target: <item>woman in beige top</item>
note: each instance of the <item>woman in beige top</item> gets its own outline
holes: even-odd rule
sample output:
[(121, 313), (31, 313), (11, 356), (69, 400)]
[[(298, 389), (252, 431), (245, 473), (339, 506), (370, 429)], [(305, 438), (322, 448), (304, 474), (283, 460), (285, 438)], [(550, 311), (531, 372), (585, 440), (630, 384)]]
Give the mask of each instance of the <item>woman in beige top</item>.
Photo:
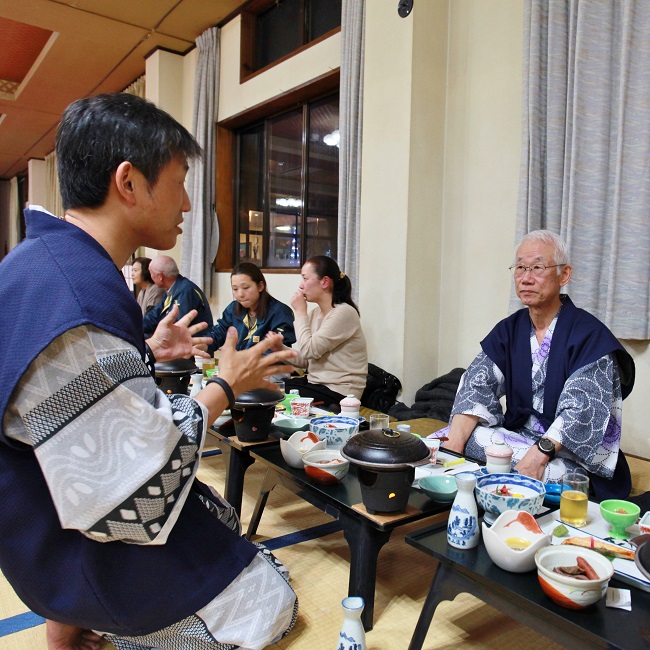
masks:
[[(325, 256), (316, 256), (307, 260), (301, 269), (302, 280), (290, 303), (295, 315), (294, 325), (297, 341), (293, 348), (299, 352), (299, 357), (291, 360), (294, 366), (307, 368), (307, 377), (286, 379), (285, 384), (287, 393), (291, 388), (297, 388), (303, 397), (312, 397), (317, 401), (322, 401), (327, 409), (339, 412), (339, 403), (345, 396), (350, 395), (360, 398), (366, 385), (368, 364), (366, 342), (360, 322), (359, 312), (351, 296), (351, 282), (332, 258)], [(317, 307), (308, 312), (307, 302), (316, 303)]]

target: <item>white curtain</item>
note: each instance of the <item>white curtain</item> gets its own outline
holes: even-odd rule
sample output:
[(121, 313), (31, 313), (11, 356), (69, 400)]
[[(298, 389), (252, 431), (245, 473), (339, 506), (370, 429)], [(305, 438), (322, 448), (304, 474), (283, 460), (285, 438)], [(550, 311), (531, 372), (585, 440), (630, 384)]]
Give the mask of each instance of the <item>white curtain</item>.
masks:
[(219, 237), (216, 210), (216, 170), (215, 166), (216, 124), (218, 109), (220, 47), (220, 29), (215, 27), (201, 34), (196, 41), (198, 54), (195, 82), (193, 133), (203, 150), (203, 160), (193, 162), (188, 173), (187, 187), (192, 206), (191, 211), (186, 215), (181, 250), (181, 273), (203, 288), (207, 295), (211, 295), (213, 278), (212, 265), (217, 253)]
[(9, 221), (8, 246), (10, 251), (20, 242), (21, 236), (21, 227), (20, 216), (22, 207), (19, 204), (19, 200), (18, 181), (16, 175), (9, 180)]
[(567, 290), (577, 304), (603, 320), (620, 339), (650, 339), (650, 130), (650, 2), (629, 0), (526, 0), (524, 32), (524, 135), (516, 239), (532, 229), (547, 228), (557, 233), (568, 243), (574, 275)]
[(46, 167), (46, 203), (44, 207), (53, 214), (60, 217), (64, 215), (61, 196), (59, 188), (56, 156), (56, 152), (52, 152), (45, 157)]
[(338, 235), (338, 263), (351, 279), (354, 298), (358, 297), (361, 177), (362, 123), (363, 95), (365, 0), (343, 0), (342, 7), (341, 34), (341, 66), (339, 123), (340, 139), (339, 172)]
[(146, 75), (142, 75), (133, 82), (121, 92), (132, 94), (142, 98), (146, 98)]

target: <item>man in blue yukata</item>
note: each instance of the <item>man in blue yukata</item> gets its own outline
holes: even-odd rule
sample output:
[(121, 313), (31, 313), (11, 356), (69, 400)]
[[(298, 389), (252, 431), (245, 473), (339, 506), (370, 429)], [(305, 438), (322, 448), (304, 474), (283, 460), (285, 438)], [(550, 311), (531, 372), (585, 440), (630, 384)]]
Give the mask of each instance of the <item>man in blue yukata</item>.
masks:
[(0, 396), (0, 569), (21, 599), (35, 613), (45, 617), (48, 650), (96, 650), (102, 645), (100, 635), (121, 650), (199, 648), (260, 650), (286, 634), (296, 621), (297, 601), (285, 571), (270, 554), (241, 538), (239, 521), (223, 498), (196, 478), (208, 426), (234, 402), (234, 395), (259, 387), (272, 387), (264, 378), (287, 367), (278, 365), (296, 354), (290, 351), (266, 353), (279, 333), (248, 350), (236, 352), (237, 330), (229, 330), (220, 361), (220, 373), (192, 398), (182, 394), (166, 394), (157, 387), (152, 371), (155, 362), (201, 353), (193, 344), (209, 345), (210, 337), (191, 338), (207, 324), (187, 325), (197, 314), (192, 310), (179, 319), (176, 304), (147, 341), (143, 338), (142, 313), (119, 270), (139, 246), (165, 250), (173, 248), (190, 203), (184, 184), (190, 162), (200, 157), (200, 146), (178, 122), (146, 100), (124, 93), (77, 100), (65, 110), (57, 132), (57, 160), (64, 215), (58, 218), (35, 205), (25, 211), (27, 236), (1, 263), (0, 300), (15, 307), (0, 312), (0, 377), (4, 390)]
[[(587, 312), (576, 307), (568, 296), (559, 293), (571, 278), (572, 270), (564, 243), (551, 231), (539, 230), (525, 235), (517, 249), (512, 269), (517, 295), (525, 307), (499, 323), (481, 343), (482, 349), (462, 377), (452, 410), (445, 448), (485, 461), (485, 448), (496, 442), (504, 442), (513, 449), (513, 468), (520, 473), (550, 483), (558, 483), (565, 472), (581, 467), (590, 475), (596, 498), (627, 497), (631, 487), (630, 471), (620, 449), (622, 401), (633, 389), (635, 370), (632, 358), (605, 325)], [(504, 413), (499, 399), (504, 396), (508, 405)]]

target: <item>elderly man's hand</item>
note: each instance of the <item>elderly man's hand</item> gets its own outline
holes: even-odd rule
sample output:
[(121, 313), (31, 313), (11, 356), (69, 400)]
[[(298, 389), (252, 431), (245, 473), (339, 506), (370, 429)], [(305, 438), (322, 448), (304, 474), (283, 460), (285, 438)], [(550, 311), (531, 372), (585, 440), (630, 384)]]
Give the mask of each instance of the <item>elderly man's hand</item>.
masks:
[(156, 361), (168, 361), (180, 358), (188, 358), (192, 356), (199, 356), (210, 359), (210, 355), (202, 348), (213, 342), (212, 338), (193, 336), (207, 327), (206, 321), (189, 326), (191, 322), (197, 315), (197, 310), (191, 310), (176, 322), (179, 309), (178, 305), (174, 305), (168, 314), (161, 320), (153, 334), (147, 341)]
[(532, 445), (520, 461), (516, 464), (515, 468), (519, 473), (538, 480), (543, 480), (543, 478), (546, 466), (549, 460), (549, 457), (538, 449), (536, 445)]

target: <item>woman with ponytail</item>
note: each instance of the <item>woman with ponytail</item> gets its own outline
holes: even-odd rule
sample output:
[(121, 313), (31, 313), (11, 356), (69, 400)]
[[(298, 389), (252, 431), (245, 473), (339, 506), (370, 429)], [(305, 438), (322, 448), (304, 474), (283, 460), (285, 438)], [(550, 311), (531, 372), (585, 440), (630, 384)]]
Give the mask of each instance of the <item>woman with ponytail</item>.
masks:
[[(302, 281), (290, 301), (295, 315), (294, 326), (298, 343), (292, 348), (299, 351), (299, 357), (291, 360), (294, 366), (306, 368), (308, 373), (306, 377), (285, 380), (286, 390), (298, 388), (301, 396), (324, 402), (325, 408), (339, 412), (339, 403), (345, 396), (350, 395), (360, 398), (366, 385), (367, 375), (367, 351), (365, 337), (360, 324), (359, 311), (351, 296), (352, 289), (350, 279), (340, 269), (335, 260), (326, 256), (315, 256), (308, 259), (301, 269)], [(317, 307), (308, 312), (306, 303), (315, 303)]]

